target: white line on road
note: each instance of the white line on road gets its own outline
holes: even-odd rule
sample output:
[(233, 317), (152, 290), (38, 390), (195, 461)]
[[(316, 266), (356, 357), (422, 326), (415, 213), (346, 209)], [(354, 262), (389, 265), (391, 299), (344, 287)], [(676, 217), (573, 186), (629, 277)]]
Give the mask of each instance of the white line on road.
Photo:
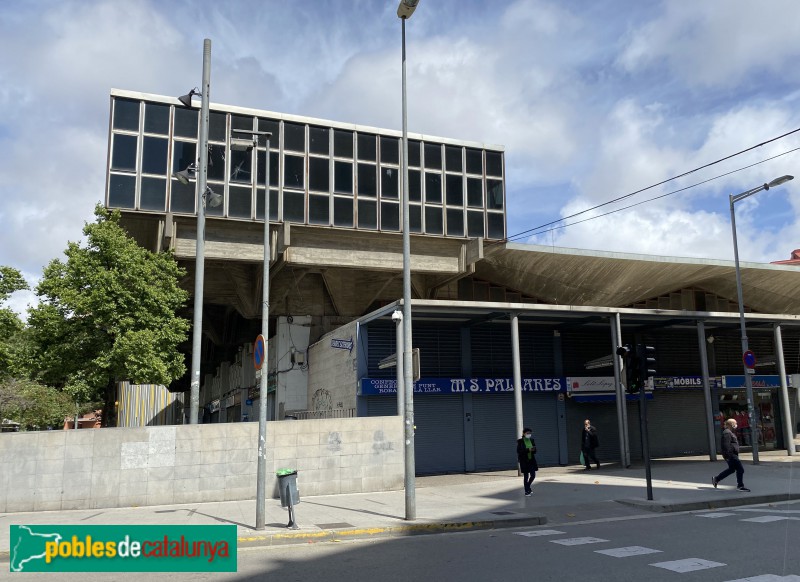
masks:
[(728, 517), (736, 515), (735, 513), (722, 513), (719, 512), (715, 513), (710, 513), (698, 514), (695, 516), (700, 517), (709, 518), (713, 519), (718, 518)]
[(767, 574), (728, 581), (729, 582), (800, 582), (800, 576), (794, 575), (782, 576), (771, 574)]
[(613, 557), (620, 558), (657, 553), (661, 553), (661, 550), (652, 549), (640, 546), (628, 546), (630, 547), (625, 547), (601, 550), (595, 550), (595, 552)]
[(609, 540), (599, 538), (591, 537), (580, 537), (576, 538), (569, 538), (558, 540), (550, 540), (551, 543), (554, 543), (567, 546), (571, 546), (588, 544), (597, 543), (608, 542)]
[(562, 531), (549, 529), (547, 530), (539, 530), (520, 532), (513, 532), (517, 535), (528, 537), (533, 537), (553, 535), (559, 535), (567, 533)]
[(792, 519), (792, 518), (785, 516), (767, 515), (769, 516), (762, 516), (744, 519), (739, 520), (745, 522), (763, 523), (767, 523)]
[(686, 559), (649, 564), (652, 566), (673, 571), (679, 573), (684, 573), (713, 568), (718, 567), (726, 566), (726, 564), (722, 563), (705, 560), (697, 558), (690, 558)]

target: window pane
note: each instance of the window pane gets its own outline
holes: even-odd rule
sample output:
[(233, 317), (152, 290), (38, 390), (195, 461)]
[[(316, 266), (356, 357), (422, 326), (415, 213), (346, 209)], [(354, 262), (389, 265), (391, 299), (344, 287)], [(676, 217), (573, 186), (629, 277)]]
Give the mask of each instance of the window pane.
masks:
[(179, 137), (184, 137), (197, 139), (198, 135), (198, 122), (199, 116), (197, 110), (176, 107), (174, 119), (174, 136)]
[(408, 145), (408, 166), (420, 167), (420, 153), (421, 143), (418, 141), (413, 141), (409, 140)]
[(353, 227), (353, 200), (348, 198), (342, 198), (334, 197), (333, 201), (334, 205), (334, 225), (344, 227)]
[(211, 216), (223, 216), (225, 207), (224, 190), (224, 184), (220, 183), (213, 184), (208, 184), (209, 188), (216, 194), (220, 196), (219, 204), (216, 206), (211, 206), (208, 202), (208, 198), (206, 198), (205, 214)]
[(329, 192), (330, 188), (330, 183), (329, 158), (321, 158), (309, 157), (309, 189), (324, 192)]
[(116, 208), (134, 208), (135, 200), (135, 184), (136, 180), (135, 176), (129, 175), (123, 175), (111, 174), (109, 186), (109, 207)]
[(494, 152), (486, 151), (486, 171), (487, 175), (498, 176), (502, 176), (502, 155), (498, 152)]
[[(280, 168), (279, 159), (279, 153), (271, 150), (269, 163), (270, 165), (270, 186), (278, 187), (279, 183), (279, 173)], [(264, 150), (258, 151), (257, 168), (258, 174), (257, 178), (259, 186), (264, 184), (265, 169)]]
[(446, 166), (446, 171), (457, 172), (462, 171), (462, 150), (460, 147), (452, 146), (445, 146)]
[(304, 172), (304, 157), (291, 155), (284, 155), (284, 187), (303, 189), (305, 187)]
[(399, 152), (400, 142), (397, 138), (385, 137), (380, 137), (381, 155), (381, 162), (383, 163), (400, 164)]
[(210, 112), (209, 123), (209, 140), (222, 142), (226, 141), (226, 114), (218, 112)]
[(136, 131), (137, 133), (139, 129), (139, 102), (130, 100), (118, 98), (114, 100), (114, 110), (113, 129)]
[(136, 161), (138, 138), (137, 136), (118, 134), (113, 134), (113, 148), (111, 169), (116, 170), (121, 170), (136, 171)]
[(143, 177), (141, 182), (140, 205), (140, 209), (145, 210), (164, 211), (166, 202), (166, 179), (158, 178)]
[(467, 178), (467, 206), (483, 208), (482, 179), (474, 178)]
[(185, 185), (175, 179), (171, 179), (170, 184), (171, 191), (170, 198), (170, 212), (191, 214), (195, 213), (196, 188), (196, 184), (192, 182)]
[(305, 197), (302, 192), (298, 192), (284, 191), (283, 196), (283, 217), (284, 221), (303, 223), (305, 219), (304, 213)]
[(284, 123), (284, 149), (294, 151), (305, 152), (305, 126), (303, 125), (292, 123)]
[(468, 211), (467, 216), (468, 237), (472, 238), (485, 237), (484, 228), (484, 215), (482, 211)]
[(369, 229), (377, 229), (377, 201), (362, 200), (358, 200), (358, 228)]
[(372, 197), (377, 197), (377, 180), (376, 176), (377, 172), (377, 168), (375, 165), (358, 163), (358, 193), (359, 197), (365, 196)]
[[(231, 118), (231, 124), (232, 134), (236, 134), (232, 131), (238, 129), (244, 130), (251, 131), (253, 130), (253, 118), (248, 116), (232, 115)], [(244, 138), (251, 137), (245, 134), (238, 134), (237, 137)]]
[(168, 140), (164, 138), (149, 137), (145, 136), (143, 140), (142, 172), (150, 174), (166, 175), (168, 166), (167, 162)]
[(329, 213), (330, 196), (309, 195), (309, 223), (327, 225), (329, 224)]
[[(279, 208), (278, 201), (278, 189), (270, 189), (270, 221), (277, 221)], [(264, 218), (264, 188), (257, 189), (256, 208), (256, 218), (262, 222)]]
[(192, 142), (173, 141), (173, 160), (172, 171), (176, 172), (184, 170), (192, 163), (196, 163), (197, 157), (196, 148), (196, 144)]
[(230, 150), (231, 161), (230, 174), (230, 182), (252, 183), (252, 151), (248, 151)]
[(503, 209), (503, 184), (501, 180), (496, 180), (486, 179), (487, 187), (487, 209)]
[(488, 233), (487, 238), (496, 239), (500, 239), (504, 238), (504, 216), (500, 213), (487, 213)]
[[(258, 131), (269, 132), (272, 134), (270, 138), (270, 149), (279, 149), (280, 139), (280, 125), (278, 121), (274, 120), (258, 118)], [(266, 137), (259, 137), (259, 145), (263, 148), (266, 142)]]
[(353, 133), (348, 131), (334, 130), (334, 154), (336, 157), (351, 158), (353, 157)]
[(214, 180), (223, 181), (225, 178), (225, 151), (226, 147), (223, 145), (209, 145), (208, 163), (207, 176), (209, 180)]
[(381, 194), (382, 198), (399, 199), (399, 172), (397, 168), (384, 167), (381, 171)]
[(409, 210), (410, 232), (422, 233), (421, 205), (409, 205)]
[(368, 134), (358, 134), (357, 140), (358, 146), (358, 159), (366, 161), (376, 161), (376, 136)]
[(466, 148), (466, 169), (467, 173), (476, 174), (483, 174), (482, 159), (482, 155), (481, 150)]
[(330, 129), (311, 126), (309, 128), (309, 149), (310, 153), (315, 153), (327, 155), (329, 154), (329, 137)]
[(463, 211), (459, 209), (453, 210), (448, 208), (447, 213), (447, 235), (460, 237), (464, 236), (464, 226)]
[(418, 170), (408, 170), (409, 186), (409, 200), (413, 202), (420, 202), (422, 197), (421, 195), (422, 191), (421, 184), (421, 172)]
[(425, 172), (425, 181), (426, 203), (442, 203), (442, 181), (441, 174), (431, 173)]
[(334, 191), (337, 193), (353, 195), (353, 179), (352, 175), (353, 171), (353, 164), (348, 162), (334, 161)]
[(381, 205), (381, 230), (394, 231), (400, 231), (400, 210), (399, 212), (400, 205), (396, 203), (391, 203), (383, 202)]
[(428, 144), (426, 143), (424, 148), (425, 156), (425, 169), (442, 169), (441, 146), (437, 144)]
[(144, 131), (148, 133), (155, 133), (164, 135), (168, 135), (169, 131), (169, 117), (170, 107), (166, 105), (147, 103), (145, 105), (145, 120)]
[(463, 206), (463, 181), (461, 175), (446, 175), (446, 201), (448, 205), (457, 206)]
[(228, 216), (236, 218), (251, 218), (252, 198), (252, 192), (251, 187), (229, 186), (229, 199)]
[(443, 230), (442, 209), (439, 207), (425, 207), (425, 232), (429, 234), (442, 234)]

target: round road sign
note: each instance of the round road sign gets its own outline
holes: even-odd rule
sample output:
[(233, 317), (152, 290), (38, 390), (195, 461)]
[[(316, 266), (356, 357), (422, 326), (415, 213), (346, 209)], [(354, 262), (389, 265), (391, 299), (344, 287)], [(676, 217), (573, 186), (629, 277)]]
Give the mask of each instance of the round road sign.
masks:
[(263, 366), (266, 355), (266, 346), (265, 339), (263, 335), (259, 334), (256, 339), (254, 343), (253, 357), (254, 359), (254, 366), (256, 370), (260, 370)]
[(746, 367), (751, 369), (755, 367), (756, 363), (756, 355), (750, 350), (748, 350), (743, 353), (743, 362)]

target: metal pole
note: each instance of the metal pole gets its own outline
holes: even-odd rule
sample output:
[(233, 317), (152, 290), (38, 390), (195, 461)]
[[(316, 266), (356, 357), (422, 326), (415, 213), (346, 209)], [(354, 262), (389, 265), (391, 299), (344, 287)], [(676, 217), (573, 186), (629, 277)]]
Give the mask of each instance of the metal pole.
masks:
[(618, 426), (620, 455), (620, 459), (622, 468), (626, 468), (626, 452), (625, 431), (623, 417), (623, 409), (627, 407), (626, 393), (621, 381), (621, 368), (620, 361), (621, 357), (616, 355), (616, 351), (621, 344), (620, 340), (617, 335), (616, 322), (616, 316), (610, 320), (614, 374), (615, 382), (616, 403)]
[(408, 161), (407, 109), (405, 18), (401, 18), (402, 24), (402, 116), (403, 150), (402, 166), (403, 178), (403, 341), (404, 348), (403, 367), (403, 380), (405, 393), (404, 446), (405, 474), (404, 478), (405, 494), (405, 520), (416, 520), (415, 479), (414, 411), (413, 403), (412, 346), (411, 307), (410, 227), (409, 210)]
[(780, 401), (783, 414), (784, 438), (788, 455), (792, 457), (795, 453), (794, 440), (794, 431), (791, 422), (791, 415), (788, 392), (784, 355), (782, 341), (781, 325), (774, 325), (775, 347), (775, 353), (778, 365), (781, 386), (780, 397)]
[(713, 407), (712, 404), (706, 344), (706, 339), (704, 322), (698, 320), (697, 325), (698, 343), (700, 352), (701, 368), (703, 387), (705, 408), (710, 461), (717, 461)]
[[(627, 414), (627, 397), (625, 393), (623, 393), (621, 412), (621, 419), (624, 437), (623, 440), (623, 448), (625, 457), (623, 467), (627, 468), (631, 466), (630, 437), (629, 434), (629, 428)], [(615, 313), (615, 321), (616, 335), (621, 344), (622, 339), (621, 326), (621, 317), (619, 313)]]
[(210, 88), (211, 39), (204, 39), (204, 45), (201, 102), (201, 111), (198, 147), (200, 151), (197, 173), (197, 223), (195, 269), (194, 303), (193, 310), (192, 365), (190, 391), (190, 424), (198, 424), (200, 379), (204, 271), (205, 202), (207, 183), (208, 145)]
[(518, 314), (514, 312), (511, 317), (512, 353), (512, 364), (514, 387), (514, 398), (516, 426), (518, 438), (522, 436), (523, 426), (523, 415), (521, 387), (521, 375), (520, 352), (519, 331)]
[(269, 197), (270, 167), (269, 163), (270, 147), (270, 135), (266, 139), (265, 166), (264, 233), (264, 247), (262, 283), (262, 335), (264, 339), (264, 357), (261, 372), (259, 398), (259, 431), (258, 444), (256, 508), (256, 530), (265, 530), (266, 476), (267, 455), (266, 444), (266, 427), (268, 408), (268, 384), (269, 366), (268, 361), (269, 317), (269, 298), (270, 282), (269, 278), (270, 246), (270, 214)]
[[(738, 245), (735, 221), (734, 200), (734, 196), (730, 195), (730, 209), (734, 251), (737, 291), (740, 318), (741, 336), (742, 356), (749, 349), (744, 314), (743, 294), (738, 249)], [(752, 450), (753, 465), (759, 464), (758, 447), (758, 428), (755, 413), (752, 381), (749, 368), (743, 362), (743, 368), (745, 381)], [(764, 188), (759, 188), (754, 191), (758, 191)]]
[(405, 389), (403, 379), (403, 364), (402, 366), (404, 345), (403, 338), (403, 316), (402, 311), (398, 310), (393, 313), (396, 324), (396, 376), (397, 396), (398, 416), (403, 417), (405, 406)]
[(646, 393), (649, 380), (647, 373), (646, 353), (645, 344), (637, 344), (636, 351), (640, 367), (640, 375), (642, 384), (639, 388), (639, 407), (640, 429), (640, 435), (643, 458), (645, 465), (647, 497), (648, 500), (653, 500), (653, 495), (651, 469), (651, 463), (649, 447), (649, 440), (647, 418), (647, 400)]

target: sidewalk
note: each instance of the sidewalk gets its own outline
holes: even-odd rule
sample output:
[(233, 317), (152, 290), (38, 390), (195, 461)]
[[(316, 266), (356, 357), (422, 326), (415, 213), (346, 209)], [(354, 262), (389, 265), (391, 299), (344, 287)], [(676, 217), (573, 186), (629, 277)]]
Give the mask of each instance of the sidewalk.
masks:
[(416, 481), (416, 521), (405, 521), (405, 491), (322, 496), (302, 498), (302, 473), (298, 477), (302, 502), (294, 509), (300, 530), (287, 530), (288, 514), (277, 499), (267, 499), (265, 531), (254, 530), (255, 500), (144, 507), (0, 514), (0, 559), (7, 559), (10, 541), (9, 525), (153, 524), (237, 524), (240, 547), (305, 543), (371, 537), (403, 536), (437, 532), (527, 526), (640, 515), (647, 511), (671, 512), (800, 499), (800, 454), (790, 457), (774, 452), (761, 452), (759, 466), (753, 466), (749, 456), (742, 456), (745, 467), (745, 484), (753, 490), (750, 494), (735, 490), (735, 476), (729, 477), (714, 490), (709, 479), (724, 468), (724, 461), (712, 463), (705, 457), (686, 457), (654, 461), (652, 467), (654, 501), (646, 501), (645, 470), (640, 465), (626, 470), (614, 465), (587, 472), (576, 466), (547, 468), (538, 472), (531, 497), (523, 497), (521, 481), (514, 471), (419, 477)]

